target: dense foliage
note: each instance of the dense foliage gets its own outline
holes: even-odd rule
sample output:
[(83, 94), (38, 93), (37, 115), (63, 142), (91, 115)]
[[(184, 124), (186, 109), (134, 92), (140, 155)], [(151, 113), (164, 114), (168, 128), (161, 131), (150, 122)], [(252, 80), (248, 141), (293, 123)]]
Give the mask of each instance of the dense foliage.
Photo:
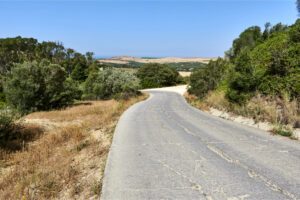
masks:
[(229, 63), (225, 60), (221, 58), (219, 58), (215, 61), (211, 61), (208, 65), (207, 64), (203, 70), (199, 70), (191, 74), (190, 79), (190, 86), (189, 92), (195, 94), (200, 97), (204, 97), (208, 92), (208, 91), (215, 90), (220, 82), (224, 79), (225, 70), (229, 69), (228, 68)]
[(94, 63), (93, 54), (94, 53), (88, 52), (84, 55), (70, 48), (65, 48), (61, 43), (55, 42), (39, 42), (33, 38), (23, 38), (19, 36), (14, 38), (4, 38), (0, 39), (0, 103), (6, 101), (5, 95), (3, 91), (3, 80), (7, 73), (9, 73), (16, 66), (15, 63), (33, 62), (39, 63), (43, 60), (47, 60), (53, 64), (59, 64), (64, 70), (67, 77), (72, 77), (72, 79), (80, 82), (84, 82), (89, 72), (89, 67)]
[(23, 115), (34, 111), (58, 109), (71, 104), (76, 100), (87, 99), (105, 99), (113, 97), (126, 99), (138, 93), (139, 85), (139, 81), (135, 74), (131, 72), (109, 69), (109, 66), (100, 64), (93, 59), (93, 53), (88, 52), (84, 55), (76, 52), (72, 49), (66, 49), (61, 43), (53, 42), (43, 42), (39, 43), (36, 39), (18, 37), (10, 38), (0, 39), (0, 153), (2, 148), (6, 148), (8, 144), (12, 144), (14, 150), (22, 148), (20, 145), (17, 149), (13, 142), (17, 140), (24, 141), (27, 139), (22, 137), (23, 130), (21, 125), (14, 121)]
[(11, 130), (13, 121), (13, 117), (8, 109), (2, 105), (0, 105), (0, 140), (8, 134)]
[(178, 72), (173, 68), (168, 66), (167, 64), (149, 63), (150, 64), (145, 64), (138, 70), (137, 75), (140, 80), (141, 80), (141, 84), (143, 88), (152, 88), (157, 87), (170, 86), (174, 85), (180, 81), (180, 77)]
[(68, 76), (70, 76), (72, 72), (78, 64), (84, 65), (85, 70), (93, 61), (93, 53), (87, 51), (86, 55), (83, 55), (70, 48), (65, 48), (61, 43), (55, 42), (43, 42), (39, 43), (36, 39), (32, 38), (23, 38), (19, 36), (14, 38), (8, 38), (0, 39), (0, 74), (3, 75), (7, 72), (10, 71), (14, 63), (22, 63), (26, 61), (35, 61), (39, 62), (46, 59), (52, 63), (56, 64), (60, 64), (66, 71)]
[(84, 91), (85, 99), (107, 99), (112, 97), (123, 98), (127, 98), (138, 93), (138, 90), (140, 87), (139, 81), (134, 72), (118, 70), (111, 68), (107, 68), (102, 71), (95, 71), (90, 73), (85, 83), (84, 87)]
[(12, 69), (7, 75), (5, 79), (4, 90), (7, 100), (10, 104), (12, 106), (17, 109), (22, 113), (26, 113), (31, 111), (42, 110), (46, 110), (63, 107), (73, 102), (74, 98), (80, 98), (80, 92), (72, 81), (68, 79), (65, 71), (60, 65), (56, 64), (51, 64), (47, 61), (43, 61), (39, 63), (35, 62), (27, 62), (20, 64), (14, 64)]
[(291, 99), (300, 99), (300, 18), (291, 26), (285, 26), (280, 23), (272, 27), (267, 23), (263, 32), (256, 26), (246, 29), (238, 38), (233, 41), (233, 45), (231, 49), (225, 53), (227, 57), (225, 60), (211, 61), (205, 69), (194, 72), (191, 76), (191, 80), (189, 92), (195, 94), (200, 97), (204, 97), (209, 91), (220, 90), (224, 91), (228, 100), (235, 103), (242, 104), (246, 103), (256, 92), (266, 95), (282, 98), (287, 96)]

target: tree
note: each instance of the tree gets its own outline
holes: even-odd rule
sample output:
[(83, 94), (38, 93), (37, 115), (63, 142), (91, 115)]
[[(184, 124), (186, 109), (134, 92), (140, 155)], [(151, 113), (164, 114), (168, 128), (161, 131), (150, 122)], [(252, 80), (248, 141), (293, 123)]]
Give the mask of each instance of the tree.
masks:
[(14, 38), (8, 38), (0, 39), (0, 75), (4, 75), (6, 72), (10, 71), (13, 66), (13, 63), (22, 63), (26, 61), (34, 61), (40, 62), (44, 59), (48, 60), (54, 64), (58, 64), (65, 68), (69, 77), (77, 64), (81, 63), (87, 66), (93, 63), (93, 52), (87, 52), (86, 56), (74, 51), (73, 49), (65, 48), (62, 43), (56, 42), (43, 42), (39, 43), (36, 39), (32, 38), (23, 38), (19, 36)]
[(85, 53), (88, 65), (91, 65), (92, 64), (94, 59), (93, 58), (94, 53), (92, 52), (86, 52), (86, 55)]
[(300, 81), (299, 77), (300, 63), (299, 57), (300, 49), (299, 41), (300, 43), (300, 19), (298, 19), (295, 24), (289, 27), (288, 31), (280, 32), (277, 33), (263, 43), (257, 46), (251, 53), (252, 58), (252, 62), (256, 69), (261, 71), (262, 75), (258, 89), (260, 93), (267, 95), (283, 97), (283, 96), (288, 94), (292, 98), (298, 98), (300, 90), (299, 87)]
[(86, 69), (87, 71), (87, 66), (83, 63), (77, 63), (74, 70), (72, 71), (71, 76), (72, 79), (77, 81), (84, 82), (86, 80), (87, 76)]
[(294, 25), (292, 25), (289, 31), (289, 35), (290, 39), (293, 44), (296, 44), (300, 42), (300, 19), (298, 19)]
[(46, 110), (58, 108), (65, 106), (73, 102), (74, 98), (78, 96), (79, 91), (70, 81), (66, 79), (66, 73), (64, 69), (59, 65), (55, 64), (51, 64), (47, 61), (43, 60), (39, 65), (36, 61), (32, 62), (26, 62), (22, 64), (16, 64), (12, 70), (5, 79), (4, 86), (4, 90), (6, 97), (8, 101), (13, 107), (18, 109), (23, 114), (33, 111), (42, 110)]
[(133, 72), (127, 71), (118, 70), (111, 68), (107, 68), (102, 71), (92, 71), (89, 75), (85, 83), (84, 89), (85, 99), (107, 99), (117, 95), (121, 95), (123, 97), (129, 97), (137, 94), (140, 87), (139, 80)]
[(269, 38), (271, 23), (269, 22), (268, 21), (265, 25), (265, 29), (263, 33), (263, 39), (266, 40)]
[(281, 24), (283, 23), (279, 23), (270, 28), (269, 33), (270, 35), (276, 33), (283, 32), (288, 30), (288, 26), (286, 25)]
[(243, 104), (253, 96), (259, 84), (260, 77), (259, 77), (255, 67), (254, 67), (250, 53), (251, 53), (250, 49), (246, 47), (247, 48), (243, 48), (236, 59), (235, 64), (234, 70), (230, 71), (228, 76), (229, 90), (228, 90), (226, 95), (228, 99), (236, 103)]
[(34, 50), (37, 44), (38, 43), (36, 39), (30, 38), (22, 38), (19, 36), (14, 38), (10, 38), (0, 39), (0, 74), (3, 74), (10, 70), (13, 65), (13, 63), (20, 63), (25, 61), (26, 60), (32, 61), (35, 57), (34, 52)]
[(178, 80), (179, 74), (176, 70), (176, 69), (170, 67), (166, 64), (150, 63), (144, 65), (138, 70), (137, 75), (139, 79), (140, 77), (141, 83), (143, 88), (151, 88), (156, 87), (171, 86), (176, 84)]
[(258, 43), (262, 41), (262, 35), (260, 27), (256, 26), (252, 26), (247, 29), (239, 35), (239, 38), (235, 39), (233, 42), (233, 47), (232, 45), (233, 51), (233, 58), (236, 58), (241, 50), (246, 47), (250, 49), (250, 50), (254, 48)]
[(193, 72), (190, 77), (190, 84), (189, 93), (195, 94), (196, 95), (201, 98), (205, 96), (208, 92), (216, 89), (219, 84), (224, 78), (226, 73), (227, 73), (228, 65), (229, 63), (225, 60), (221, 58), (219, 58), (215, 61), (210, 61), (206, 66), (204, 69)]

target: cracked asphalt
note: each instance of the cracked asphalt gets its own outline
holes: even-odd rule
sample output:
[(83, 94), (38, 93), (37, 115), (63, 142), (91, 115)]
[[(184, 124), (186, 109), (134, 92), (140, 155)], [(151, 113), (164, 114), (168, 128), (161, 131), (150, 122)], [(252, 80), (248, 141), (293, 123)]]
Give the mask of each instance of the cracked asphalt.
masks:
[(149, 90), (150, 98), (133, 106), (122, 115), (118, 123), (106, 165), (101, 196), (101, 200), (128, 199), (132, 200), (151, 199), (211, 199), (246, 200), (251, 199), (255, 200), (300, 199), (300, 142), (279, 136), (273, 136), (266, 132), (215, 117), (189, 106), (181, 95), (173, 92)]

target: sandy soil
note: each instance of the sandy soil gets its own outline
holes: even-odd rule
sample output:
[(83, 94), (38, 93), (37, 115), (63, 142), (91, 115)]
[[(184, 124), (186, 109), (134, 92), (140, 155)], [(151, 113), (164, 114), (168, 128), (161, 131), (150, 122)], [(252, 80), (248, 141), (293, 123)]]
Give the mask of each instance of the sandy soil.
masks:
[(218, 58), (204, 58), (198, 57), (184, 58), (168, 57), (164, 58), (146, 59), (141, 58), (137, 57), (125, 56), (117, 56), (119, 57), (115, 57), (106, 59), (99, 59), (98, 61), (101, 63), (109, 63), (122, 64), (126, 64), (130, 62), (131, 61), (142, 63), (156, 63), (165, 64), (170, 63), (189, 62), (196, 62), (207, 63), (211, 60), (215, 60)]
[(187, 85), (182, 85), (178, 86), (174, 86), (170, 87), (158, 88), (148, 89), (142, 90), (143, 92), (152, 91), (166, 91), (175, 92), (181, 95), (183, 95), (187, 90)]
[(192, 72), (189, 72), (179, 71), (179, 73), (182, 77), (186, 77), (190, 76)]

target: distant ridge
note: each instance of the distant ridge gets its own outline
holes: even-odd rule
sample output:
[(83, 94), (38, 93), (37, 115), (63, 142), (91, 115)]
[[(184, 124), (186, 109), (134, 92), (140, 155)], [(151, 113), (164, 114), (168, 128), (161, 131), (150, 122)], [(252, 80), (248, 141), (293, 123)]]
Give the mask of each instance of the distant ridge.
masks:
[(218, 58), (205, 58), (201, 57), (181, 58), (174, 57), (156, 58), (144, 58), (128, 56), (116, 56), (116, 57), (101, 59), (97, 60), (101, 63), (106, 63), (123, 64), (127, 64), (130, 62), (149, 63), (161, 63), (159, 64), (176, 63), (187, 62), (196, 63), (203, 63), (207, 64), (210, 60), (215, 60)]

